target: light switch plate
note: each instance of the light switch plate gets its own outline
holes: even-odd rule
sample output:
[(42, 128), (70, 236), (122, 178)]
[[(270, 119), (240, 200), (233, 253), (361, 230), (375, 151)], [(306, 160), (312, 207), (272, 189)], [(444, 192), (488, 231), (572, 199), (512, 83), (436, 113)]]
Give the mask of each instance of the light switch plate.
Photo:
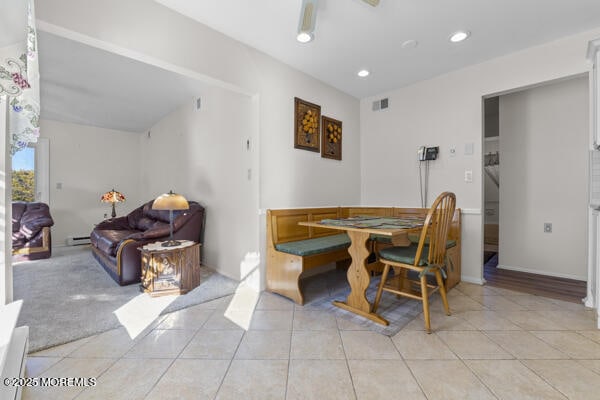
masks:
[(471, 143), (466, 143), (465, 146), (464, 154), (467, 155), (473, 155), (474, 153), (474, 143), (470, 142)]

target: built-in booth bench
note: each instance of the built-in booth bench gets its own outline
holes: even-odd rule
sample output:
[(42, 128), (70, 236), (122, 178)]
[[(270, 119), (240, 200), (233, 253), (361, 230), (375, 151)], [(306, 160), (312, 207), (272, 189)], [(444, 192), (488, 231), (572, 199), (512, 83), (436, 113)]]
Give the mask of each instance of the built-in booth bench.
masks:
[[(368, 216), (389, 216), (402, 217), (419, 215), (425, 217), (429, 209), (422, 208), (369, 207), (330, 207), (322, 208), (288, 209), (267, 210), (267, 290), (289, 298), (298, 304), (304, 303), (300, 280), (302, 273), (316, 267), (335, 262), (339, 267), (349, 265), (350, 256), (348, 250), (350, 239), (347, 234), (332, 229), (301, 226), (298, 222), (315, 222), (326, 219), (346, 218), (359, 215)], [(460, 282), (461, 268), (460, 258), (461, 252), (461, 210), (456, 209), (449, 233), (447, 255), (448, 259), (446, 285), (448, 290)], [(383, 247), (395, 245), (408, 245), (419, 240), (419, 234), (411, 235), (392, 244), (390, 238), (372, 235), (371, 245), (374, 252)], [(367, 266), (372, 271), (377, 271), (381, 265), (377, 261)]]

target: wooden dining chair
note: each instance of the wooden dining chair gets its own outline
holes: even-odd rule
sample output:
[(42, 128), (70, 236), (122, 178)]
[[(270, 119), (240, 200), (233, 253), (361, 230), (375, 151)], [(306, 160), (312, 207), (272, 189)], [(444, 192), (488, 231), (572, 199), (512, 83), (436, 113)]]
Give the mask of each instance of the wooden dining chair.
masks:
[[(418, 242), (407, 247), (390, 247), (379, 250), (379, 258), (384, 267), (382, 275), (373, 306), (373, 312), (377, 311), (383, 290), (397, 295), (422, 300), (426, 332), (430, 333), (429, 295), (439, 290), (446, 314), (450, 316), (450, 311), (442, 275), (445, 275), (446, 252), (449, 227), (455, 210), (456, 200), (454, 193), (444, 192), (437, 197), (428, 212)], [(428, 275), (434, 275), (437, 285), (430, 284), (427, 279)], [(408, 271), (417, 271), (419, 280), (410, 277)], [(388, 279), (391, 266), (394, 270), (394, 275)]]

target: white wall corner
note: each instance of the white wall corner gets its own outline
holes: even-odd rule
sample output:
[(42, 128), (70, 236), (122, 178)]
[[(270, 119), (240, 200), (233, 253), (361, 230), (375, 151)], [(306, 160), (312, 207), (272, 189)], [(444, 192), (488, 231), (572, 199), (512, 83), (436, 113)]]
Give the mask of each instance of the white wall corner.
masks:
[(470, 276), (463, 276), (465, 275), (461, 276), (461, 281), (464, 282), (481, 285), (484, 285), (486, 282), (483, 278)]
[(7, 134), (8, 130), (8, 102), (6, 96), (0, 96), (0, 173), (2, 176), (0, 183), (0, 211), (4, 216), (5, 223), (0, 236), (0, 305), (11, 303), (13, 296), (12, 252), (10, 222), (12, 218), (11, 195), (10, 173), (12, 169), (10, 151), (10, 138)]

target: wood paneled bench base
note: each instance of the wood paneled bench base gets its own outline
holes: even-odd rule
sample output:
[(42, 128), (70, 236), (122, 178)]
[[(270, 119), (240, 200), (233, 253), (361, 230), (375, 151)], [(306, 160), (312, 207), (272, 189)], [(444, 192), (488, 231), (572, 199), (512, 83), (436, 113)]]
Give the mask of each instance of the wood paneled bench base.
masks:
[[(267, 263), (266, 268), (267, 290), (282, 295), (301, 305), (304, 303), (300, 279), (304, 272), (319, 266), (335, 262), (338, 267), (345, 267), (349, 265), (350, 255), (347, 248), (328, 250), (314, 254), (304, 255), (291, 254), (277, 249), (277, 245), (339, 235), (339, 231), (330, 229), (301, 226), (297, 222), (319, 221), (323, 219), (340, 218), (345, 218), (358, 215), (393, 216), (426, 215), (428, 209), (418, 208), (372, 207), (329, 207), (323, 208), (289, 209), (267, 210)], [(449, 238), (456, 241), (457, 245), (448, 250), (448, 256), (451, 260), (452, 269), (448, 268), (448, 277), (446, 281), (447, 290), (451, 288), (460, 282), (460, 261), (461, 245), (460, 241), (461, 223), (460, 209), (457, 209), (450, 229)], [(392, 245), (373, 242), (373, 251), (382, 247)], [(376, 269), (378, 262), (374, 262), (369, 268)], [(406, 238), (406, 245), (410, 243)], [(403, 245), (398, 243), (394, 245)]]
[(298, 304), (304, 304), (304, 298), (300, 286), (300, 277), (302, 273), (316, 267), (334, 262), (341, 266), (347, 264), (346, 260), (351, 258), (346, 248), (304, 256), (278, 251), (276, 247), (278, 244), (295, 242), (329, 236), (337, 235), (340, 233), (332, 230), (300, 226), (297, 222), (306, 221), (318, 221), (329, 218), (341, 218), (340, 208), (333, 208), (296, 209), (280, 210), (267, 210), (267, 290), (289, 298)]

